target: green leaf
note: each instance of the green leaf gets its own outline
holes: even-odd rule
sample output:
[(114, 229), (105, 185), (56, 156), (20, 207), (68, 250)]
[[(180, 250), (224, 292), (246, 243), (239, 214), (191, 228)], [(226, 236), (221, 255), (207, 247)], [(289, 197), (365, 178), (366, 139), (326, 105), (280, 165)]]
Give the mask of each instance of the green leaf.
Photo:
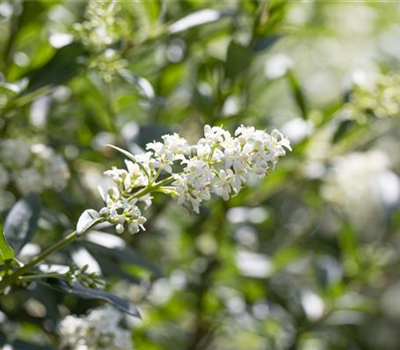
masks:
[(13, 250), (8, 244), (5, 237), (3, 229), (3, 221), (1, 215), (0, 216), (0, 263), (13, 259), (14, 255), (14, 251)]
[(89, 229), (98, 223), (99, 223), (104, 220), (102, 219), (96, 210), (92, 209), (88, 209), (83, 212), (80, 217), (77, 224), (77, 228), (76, 229), (79, 236), (86, 232)]
[(229, 45), (227, 53), (226, 66), (226, 75), (233, 80), (241, 73), (246, 70), (251, 62), (252, 57), (251, 52), (249, 48), (242, 45), (233, 41)]
[(72, 43), (59, 49), (49, 61), (41, 67), (27, 74), (29, 81), (28, 87), (23, 93), (28, 93), (47, 86), (56, 86), (64, 83), (78, 74), (80, 70), (81, 66), (79, 58), (85, 54), (84, 48), (78, 43)]
[(252, 46), (252, 51), (257, 54), (262, 53), (266, 50), (271, 48), (282, 36), (283, 35), (272, 35), (270, 36), (262, 36), (256, 39)]
[(17, 255), (27, 242), (29, 242), (35, 233), (41, 210), (41, 206), (39, 198), (36, 194), (31, 194), (21, 199), (13, 206), (5, 220), (4, 229), (5, 237), (7, 241), (14, 250)]
[[(104, 246), (106, 244), (99, 244), (94, 242), (93, 238), (96, 237), (94, 234), (90, 241), (85, 241), (84, 244), (86, 245), (93, 255), (100, 256), (98, 255), (103, 255), (123, 263), (139, 266), (143, 267), (154, 273), (157, 278), (162, 276), (161, 270), (157, 266), (146, 260), (141, 257), (137, 252), (127, 245), (122, 246), (113, 248)], [(92, 236), (92, 233), (88, 234)], [(122, 243), (124, 241), (121, 239)], [(102, 236), (98, 236), (100, 238)]]
[(69, 286), (65, 281), (58, 279), (49, 279), (50, 282), (45, 282), (49, 286), (60, 291), (70, 293), (84, 299), (96, 299), (105, 301), (119, 309), (121, 311), (137, 318), (141, 318), (140, 312), (136, 307), (126, 300), (119, 297), (109, 292), (83, 287), (79, 282), (75, 282), (73, 286)]
[(287, 77), (290, 85), (292, 89), (292, 93), (295, 100), (300, 110), (303, 119), (307, 119), (308, 117), (308, 108), (305, 96), (300, 84), (295, 74), (292, 70), (288, 70)]
[(351, 130), (353, 130), (356, 125), (356, 123), (352, 120), (343, 120), (339, 125), (333, 136), (332, 141), (334, 144), (344, 139), (348, 134)]
[(350, 224), (346, 223), (345, 223), (342, 228), (342, 229), (339, 233), (338, 237), (338, 241), (341, 251), (345, 253), (350, 257), (355, 258), (358, 256), (358, 251), (357, 242), (354, 230)]
[(50, 346), (47, 346), (34, 343), (31, 343), (24, 340), (17, 339), (12, 342), (12, 349), (15, 350), (54, 350), (56, 349)]

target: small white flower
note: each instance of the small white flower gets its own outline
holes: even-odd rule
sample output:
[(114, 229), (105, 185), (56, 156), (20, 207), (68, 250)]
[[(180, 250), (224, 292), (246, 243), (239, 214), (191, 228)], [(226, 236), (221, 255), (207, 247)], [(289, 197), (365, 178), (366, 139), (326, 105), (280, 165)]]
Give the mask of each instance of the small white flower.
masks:
[(129, 177), (129, 186), (126, 186), (127, 189), (147, 186), (148, 182), (148, 179), (146, 175), (142, 170), (138, 164), (133, 162), (129, 160), (125, 160), (125, 163), (128, 171)]
[(207, 124), (204, 128), (204, 139), (202, 139), (198, 142), (201, 143), (203, 142), (212, 145), (216, 143), (221, 143), (230, 138), (231, 136), (229, 132), (225, 130), (220, 127), (212, 127), (208, 125)]
[(162, 138), (164, 142), (165, 147), (172, 153), (174, 162), (175, 161), (177, 160), (181, 160), (185, 159), (185, 154), (186, 156), (189, 152), (189, 148), (188, 143), (185, 139), (181, 137), (176, 133), (175, 133), (171, 135), (164, 135)]
[(213, 185), (213, 190), (217, 195), (222, 197), (225, 201), (229, 200), (232, 192), (236, 193), (240, 192), (241, 184), (240, 178), (236, 175), (234, 173), (230, 168), (226, 170), (220, 170), (218, 174), (218, 180), (215, 181)]

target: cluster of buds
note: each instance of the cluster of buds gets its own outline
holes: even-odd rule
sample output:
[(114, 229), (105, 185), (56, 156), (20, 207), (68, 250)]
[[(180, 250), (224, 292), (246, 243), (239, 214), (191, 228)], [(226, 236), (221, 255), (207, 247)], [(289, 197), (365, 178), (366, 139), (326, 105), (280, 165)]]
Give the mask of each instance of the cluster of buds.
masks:
[(89, 1), (88, 4), (85, 16), (86, 20), (81, 23), (75, 23), (74, 28), (77, 37), (89, 50), (99, 52), (103, 51), (118, 40), (119, 36), (119, 25), (116, 16), (119, 10), (117, 1), (113, 0), (114, 1)]
[(110, 1), (90, 1), (87, 8), (85, 22), (74, 24), (74, 30), (76, 38), (93, 54), (89, 60), (89, 68), (97, 70), (103, 80), (107, 83), (111, 82), (117, 73), (127, 66), (128, 62), (122, 58), (118, 51), (113, 48), (123, 35), (124, 29), (124, 21), (118, 20), (119, 5), (117, 1), (114, 0)]
[(400, 115), (400, 76), (396, 75), (382, 75), (369, 84), (356, 84), (350, 96), (350, 100), (345, 107), (346, 112), (350, 118), (362, 123), (366, 122), (366, 116), (371, 115), (378, 118), (395, 117)]
[(99, 277), (99, 275), (95, 272), (88, 272), (89, 265), (86, 265), (81, 268), (75, 265), (76, 264), (71, 264), (68, 271), (62, 276), (68, 285), (72, 288), (75, 282), (78, 282), (85, 287), (90, 288), (105, 288), (105, 281)]
[(100, 55), (95, 57), (90, 61), (89, 68), (97, 70), (102, 79), (107, 83), (112, 82), (113, 78), (121, 71), (127, 67), (128, 61), (122, 58), (120, 54), (116, 51), (110, 48), (105, 51)]
[(129, 159), (125, 161), (126, 169), (113, 168), (104, 173), (112, 177), (114, 184), (105, 191), (101, 190), (102, 197), (106, 205), (100, 212), (104, 220), (116, 225), (116, 232), (123, 233), (126, 224), (131, 234), (145, 228), (143, 226), (146, 220), (138, 206), (143, 201), (146, 207), (151, 206), (152, 192), (161, 192), (171, 196), (180, 204), (190, 206), (197, 214), (202, 202), (211, 199), (212, 193), (226, 200), (239, 193), (249, 178), (249, 174), (254, 174), (261, 178), (267, 175), (268, 171), (274, 168), (280, 158), (286, 154), (286, 149), (291, 150), (289, 141), (279, 131), (275, 130), (270, 134), (265, 131), (243, 126), (237, 128), (234, 135), (220, 127), (213, 127), (206, 125), (204, 129), (204, 136), (195, 145), (191, 145), (183, 138), (177, 134), (164, 135), (161, 142), (153, 142), (146, 145), (147, 153), (135, 155), (120, 149)]

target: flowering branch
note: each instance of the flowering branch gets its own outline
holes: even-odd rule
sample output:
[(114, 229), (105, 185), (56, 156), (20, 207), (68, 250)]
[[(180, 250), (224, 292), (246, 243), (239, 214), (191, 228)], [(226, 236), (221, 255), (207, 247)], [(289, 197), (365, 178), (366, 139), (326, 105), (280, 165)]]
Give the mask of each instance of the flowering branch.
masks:
[[(117, 233), (122, 233), (127, 226), (129, 232), (133, 234), (144, 228), (146, 220), (138, 206), (141, 201), (145, 204), (145, 209), (151, 205), (153, 192), (159, 192), (172, 196), (180, 204), (189, 204), (198, 214), (200, 205), (205, 200), (210, 200), (212, 193), (226, 200), (239, 193), (251, 173), (261, 177), (266, 176), (270, 168), (274, 168), (280, 158), (286, 154), (285, 149), (291, 150), (289, 141), (276, 129), (270, 134), (264, 131), (242, 126), (236, 129), (234, 136), (220, 127), (213, 127), (206, 125), (204, 129), (204, 137), (199, 140), (196, 145), (189, 145), (185, 139), (176, 134), (162, 136), (163, 142), (154, 142), (147, 144), (147, 153), (134, 155), (115, 146), (111, 146), (125, 155), (130, 160), (125, 160), (127, 169), (119, 169), (114, 167), (104, 173), (112, 177), (114, 184), (105, 192), (100, 188), (100, 193), (105, 203), (104, 207), (98, 212), (92, 209), (85, 210), (78, 221), (77, 229), (21, 267), (0, 281), (0, 293), (4, 292), (6, 288), (17, 281), (22, 276), (50, 255), (66, 246), (99, 222), (108, 222), (114, 225)], [(161, 175), (165, 178), (157, 181)]]
[[(252, 173), (260, 177), (266, 176), (270, 168), (274, 168), (279, 158), (286, 154), (285, 149), (291, 150), (289, 141), (278, 130), (273, 130), (271, 134), (253, 127), (239, 126), (233, 136), (227, 131), (220, 127), (213, 127), (206, 125), (204, 129), (204, 136), (194, 145), (189, 145), (185, 139), (176, 134), (162, 136), (163, 142), (153, 142), (146, 145), (147, 153), (135, 155), (115, 146), (109, 145), (125, 155), (130, 160), (125, 160), (126, 169), (119, 169), (114, 167), (104, 173), (112, 178), (115, 184), (104, 191), (99, 189), (106, 206), (99, 213), (100, 217), (116, 226), (116, 233), (122, 233), (127, 226), (129, 233), (135, 233), (144, 228), (146, 220), (139, 208), (139, 203), (144, 202), (145, 209), (151, 205), (152, 198), (150, 193), (161, 192), (171, 196), (177, 200), (178, 204), (188, 204), (198, 214), (201, 202), (210, 199), (212, 194), (219, 196), (226, 200), (233, 196), (238, 194)], [(166, 176), (161, 181), (156, 182), (162, 175)]]
[(60, 250), (69, 244), (73, 241), (78, 237), (77, 231), (73, 231), (58, 242), (41, 253), (31, 260), (30, 262), (14, 271), (12, 274), (5, 277), (0, 281), (0, 293), (3, 293), (8, 286), (16, 282), (18, 278), (30, 270), (37, 265), (42, 261), (55, 252)]

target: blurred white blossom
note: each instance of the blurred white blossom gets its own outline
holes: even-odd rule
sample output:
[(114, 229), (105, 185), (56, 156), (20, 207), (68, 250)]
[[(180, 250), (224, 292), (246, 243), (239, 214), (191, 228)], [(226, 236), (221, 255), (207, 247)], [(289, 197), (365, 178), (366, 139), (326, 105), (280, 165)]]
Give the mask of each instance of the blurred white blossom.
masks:
[(14, 178), (16, 185), (18, 189), (23, 195), (31, 193), (39, 193), (43, 191), (44, 185), (42, 177), (38, 170), (32, 167), (33, 168), (26, 168), (14, 173)]
[(265, 64), (265, 66), (264, 71), (266, 76), (270, 79), (277, 79), (285, 75), (289, 69), (291, 69), (293, 65), (293, 61), (292, 60), (288, 55), (284, 54), (276, 54), (270, 58)]
[(0, 150), (1, 162), (6, 166), (12, 168), (21, 168), (27, 165), (31, 157), (30, 150), (28, 144), (24, 140), (20, 139), (9, 139), (5, 140), (2, 140), (0, 144)]
[[(364, 226), (371, 222), (372, 217), (376, 223), (378, 217), (384, 215), (385, 206), (384, 208), (386, 195), (383, 191), (387, 191), (397, 193), (397, 198), (390, 197), (390, 204), (399, 203), (400, 196), (399, 189), (399, 180), (397, 176), (389, 170), (389, 161), (385, 153), (375, 150), (363, 153), (352, 153), (337, 158), (327, 175), (322, 190), (322, 194), (324, 198), (338, 205), (350, 218), (358, 227)], [(387, 178), (388, 174), (392, 174), (391, 178), (395, 177), (396, 180), (386, 183), (392, 186), (390, 190), (380, 185), (382, 177)]]
[(131, 333), (128, 329), (123, 328), (124, 316), (121, 312), (109, 305), (90, 311), (87, 316), (79, 317), (71, 315), (67, 316), (61, 321), (59, 329), (61, 340), (61, 347), (73, 350), (128, 350), (133, 349), (131, 338)]
[(22, 139), (5, 139), (0, 142), (0, 188), (5, 188), (10, 182), (14, 184), (20, 193), (24, 195), (31, 193), (39, 193), (46, 189), (61, 190), (65, 187), (70, 175), (67, 165), (62, 156), (56, 154), (53, 149), (43, 144), (36, 144), (30, 145)]

